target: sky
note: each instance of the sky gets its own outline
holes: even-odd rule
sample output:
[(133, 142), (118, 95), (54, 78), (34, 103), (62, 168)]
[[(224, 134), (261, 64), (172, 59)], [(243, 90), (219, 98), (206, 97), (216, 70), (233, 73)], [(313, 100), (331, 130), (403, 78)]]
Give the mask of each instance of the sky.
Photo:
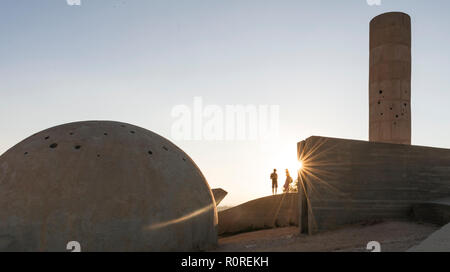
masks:
[[(412, 18), (412, 144), (450, 148), (450, 89), (450, 34), (449, 0), (382, 0), (380, 5), (368, 5), (367, 0), (319, 0), (315, 1), (285, 0), (128, 0), (81, 0), (81, 5), (68, 5), (66, 0), (1, 0), (0, 12), (0, 154), (32, 134), (52, 126), (81, 120), (114, 120), (141, 126), (169, 139), (189, 154), (199, 167), (212, 188), (220, 187), (229, 192), (222, 205), (235, 205), (271, 193), (270, 174), (273, 168), (282, 169), (296, 167), (296, 143), (312, 135), (364, 140), (368, 139), (368, 95), (369, 21), (377, 15), (389, 11), (406, 11)], [(174, 108), (182, 104), (192, 109), (195, 97), (200, 97), (204, 105), (215, 105), (222, 109), (229, 105), (279, 105), (279, 137), (274, 140), (185, 140), (173, 137), (172, 128), (177, 119), (171, 114)]]

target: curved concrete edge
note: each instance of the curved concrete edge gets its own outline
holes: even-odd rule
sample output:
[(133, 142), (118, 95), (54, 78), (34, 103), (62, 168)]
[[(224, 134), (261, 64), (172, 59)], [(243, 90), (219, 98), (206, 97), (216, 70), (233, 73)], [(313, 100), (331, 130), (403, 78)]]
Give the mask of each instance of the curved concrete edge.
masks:
[(437, 231), (432, 234), (426, 239), (418, 245), (413, 247), (408, 250), (408, 252), (450, 252), (450, 224), (448, 224), (443, 227)]
[(216, 205), (217, 207), (219, 204), (225, 197), (225, 196), (229, 193), (221, 188), (214, 188), (216, 189), (212, 189), (212, 193), (214, 197)]
[(219, 225), (218, 232), (219, 235), (226, 234), (231, 234), (270, 228), (292, 226), (298, 226), (299, 207), (298, 203), (299, 197), (297, 192), (264, 197), (250, 201), (229, 209), (221, 211), (218, 214)]

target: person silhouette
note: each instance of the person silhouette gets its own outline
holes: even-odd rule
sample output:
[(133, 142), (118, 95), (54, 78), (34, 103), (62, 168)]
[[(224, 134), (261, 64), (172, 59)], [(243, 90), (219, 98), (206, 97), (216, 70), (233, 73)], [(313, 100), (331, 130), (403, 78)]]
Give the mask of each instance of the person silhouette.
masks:
[(288, 169), (286, 169), (286, 180), (284, 185), (284, 189), (283, 189), (285, 193), (289, 193), (289, 189), (290, 185), (293, 181), (293, 180), (289, 173)]
[(277, 182), (278, 176), (276, 172), (276, 168), (275, 170), (274, 168), (273, 173), (271, 173), (270, 178), (272, 181), (272, 195), (277, 194), (277, 190), (278, 184)]

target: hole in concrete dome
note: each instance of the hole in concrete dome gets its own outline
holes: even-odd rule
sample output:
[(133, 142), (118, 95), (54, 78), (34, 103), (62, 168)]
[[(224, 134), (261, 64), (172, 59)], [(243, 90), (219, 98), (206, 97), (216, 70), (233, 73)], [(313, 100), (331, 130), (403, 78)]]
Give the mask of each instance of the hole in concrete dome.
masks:
[(105, 132), (104, 135), (107, 136), (109, 134)]
[(51, 137), (47, 136), (43, 139), (47, 140)]
[(165, 146), (163, 146), (163, 149), (167, 151), (168, 151), (168, 148)]
[(126, 126), (125, 125), (121, 125), (121, 127), (125, 128)]
[(81, 145), (76, 145), (74, 148), (77, 150), (79, 150), (81, 147)]
[(391, 110), (393, 110), (392, 106), (390, 109)]
[(29, 152), (24, 152), (24, 155), (27, 155), (28, 153)]
[(131, 134), (135, 134), (135, 131), (130, 131)]
[(57, 147), (59, 145), (56, 143), (54, 143), (49, 146), (49, 147), (53, 149)]
[(100, 158), (101, 157), (100, 154), (97, 154), (97, 158)]
[(380, 115), (383, 115), (383, 113), (380, 113)]
[(381, 104), (381, 101), (378, 101), (378, 104)]
[(404, 103), (405, 108), (407, 105), (407, 103)]
[(74, 135), (74, 133), (72, 132), (70, 132), (69, 135)]
[(384, 92), (381, 90), (380, 89), (379, 94), (382, 94)]
[(396, 118), (400, 117), (398, 116), (400, 115), (396, 115)]
[(183, 158), (183, 161), (186, 161), (186, 158)]
[(153, 153), (150, 149), (148, 152), (149, 155), (152, 155)]

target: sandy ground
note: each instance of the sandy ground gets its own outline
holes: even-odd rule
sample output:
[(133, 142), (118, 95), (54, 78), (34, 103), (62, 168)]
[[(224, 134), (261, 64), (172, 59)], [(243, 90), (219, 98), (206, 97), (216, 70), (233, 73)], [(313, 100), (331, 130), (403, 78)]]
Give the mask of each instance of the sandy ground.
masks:
[(249, 251), (258, 252), (270, 251), (277, 252), (312, 252), (347, 251), (367, 251), (366, 246), (369, 241), (378, 241), (381, 245), (381, 251), (386, 252), (403, 252), (418, 244), (439, 228), (438, 226), (408, 222), (395, 222), (384, 222), (371, 225), (351, 225), (337, 230), (325, 232), (311, 236), (305, 235), (299, 235), (297, 227), (292, 227), (263, 230), (239, 234), (232, 236), (219, 238), (219, 247), (213, 251), (236, 252)]

